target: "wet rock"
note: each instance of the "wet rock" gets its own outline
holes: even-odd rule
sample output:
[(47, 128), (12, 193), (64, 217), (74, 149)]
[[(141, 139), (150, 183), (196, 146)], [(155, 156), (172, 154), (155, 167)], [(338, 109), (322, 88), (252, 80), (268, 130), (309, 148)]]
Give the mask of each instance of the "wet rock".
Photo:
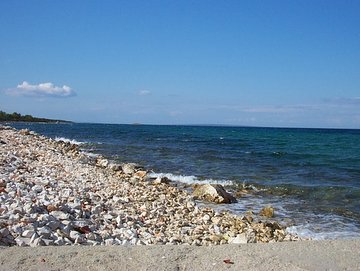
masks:
[(146, 177), (147, 173), (148, 172), (144, 171), (140, 170), (141, 171), (137, 171), (134, 175), (134, 176), (139, 178), (142, 179)]
[(170, 180), (166, 177), (160, 177), (160, 176), (156, 178), (153, 182), (153, 184), (169, 184), (170, 182)]
[(274, 208), (271, 206), (266, 206), (268, 207), (264, 207), (259, 213), (259, 215), (269, 218), (275, 217), (274, 216)]
[(197, 199), (204, 200), (216, 203), (233, 203), (237, 202), (235, 198), (224, 189), (223, 186), (217, 184), (215, 185), (208, 184), (204, 184), (196, 187), (192, 194), (196, 200)]
[(108, 166), (110, 170), (117, 172), (122, 170), (122, 166), (119, 164), (110, 163)]
[(109, 165), (109, 161), (107, 159), (101, 158), (99, 159), (97, 159), (96, 165), (100, 167), (105, 168)]
[(27, 129), (22, 129), (18, 132), (22, 135), (30, 135), (31, 134), (29, 130)]

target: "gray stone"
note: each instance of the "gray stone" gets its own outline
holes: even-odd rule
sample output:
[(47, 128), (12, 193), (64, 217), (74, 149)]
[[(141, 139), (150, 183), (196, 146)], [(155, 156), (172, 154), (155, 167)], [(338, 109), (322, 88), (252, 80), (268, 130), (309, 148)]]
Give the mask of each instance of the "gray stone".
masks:
[(49, 222), (45, 225), (48, 227), (53, 231), (60, 227), (61, 223), (60, 221), (54, 220)]
[(194, 189), (193, 194), (194, 198), (197, 199), (204, 200), (216, 203), (233, 203), (237, 202), (235, 198), (224, 189), (222, 185), (216, 184), (215, 185), (209, 184), (202, 184), (204, 185), (199, 185)]
[(120, 171), (122, 170), (122, 166), (119, 164), (110, 163), (108, 166), (108, 168), (112, 170), (113, 171)]
[(43, 186), (39, 185), (35, 185), (32, 187), (32, 191), (36, 192), (37, 193), (41, 193), (43, 190)]
[(54, 240), (50, 239), (42, 239), (42, 241), (43, 241), (45, 246), (54, 245), (55, 244)]
[(131, 174), (135, 173), (135, 172), (138, 167), (136, 164), (132, 163), (127, 163), (122, 165), (122, 169), (125, 174)]
[(6, 236), (10, 235), (10, 233), (8, 229), (7, 228), (3, 228), (1, 229), (0, 230), (0, 238), (6, 237)]
[(51, 234), (52, 236), (53, 231), (51, 230), (52, 229), (46, 226), (42, 227), (41, 227), (37, 229), (37, 232), (41, 237), (46, 238), (50, 238)]

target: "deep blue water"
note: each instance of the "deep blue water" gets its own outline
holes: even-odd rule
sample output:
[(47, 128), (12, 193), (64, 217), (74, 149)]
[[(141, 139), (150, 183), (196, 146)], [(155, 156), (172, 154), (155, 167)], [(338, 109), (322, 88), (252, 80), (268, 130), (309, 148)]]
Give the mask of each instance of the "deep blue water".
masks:
[(85, 143), (80, 146), (85, 150), (100, 154), (120, 162), (136, 162), (152, 170), (157, 174), (167, 174), (171, 179), (186, 183), (199, 182), (219, 182), (234, 190), (243, 183), (253, 186), (262, 191), (256, 195), (241, 198), (237, 204), (221, 206), (239, 214), (250, 209), (256, 211), (267, 205), (275, 206), (277, 218), (289, 226), (289, 230), (306, 237), (321, 239), (348, 238), (360, 238), (360, 130), (264, 128), (232, 127), (128, 125), (88, 124), (10, 124), (18, 128), (28, 128), (44, 135), (54, 138), (62, 137)]

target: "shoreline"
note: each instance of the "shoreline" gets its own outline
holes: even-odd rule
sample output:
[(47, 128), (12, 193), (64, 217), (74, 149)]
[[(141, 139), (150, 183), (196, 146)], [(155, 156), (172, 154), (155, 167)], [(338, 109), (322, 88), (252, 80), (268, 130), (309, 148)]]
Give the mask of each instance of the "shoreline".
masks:
[[(286, 232), (285, 228), (273, 220), (257, 221), (249, 214), (238, 216), (225, 212), (219, 212), (209, 207), (199, 207), (189, 193), (176, 187), (166, 178), (148, 179), (148, 172), (134, 164), (115, 164), (99, 156), (92, 157), (82, 153), (77, 145), (47, 138), (25, 129), (19, 130), (9, 127), (0, 126), (1, 132), (2, 151), (0, 155), (1, 167), (1, 213), (0, 217), (1, 233), (1, 244), (22, 246), (65, 245), (79, 244), (84, 245), (117, 245), (136, 244), (141, 245), (164, 244), (216, 245), (221, 244), (289, 241), (299, 240), (299, 238)], [(216, 196), (217, 201), (222, 196)]]
[[(133, 164), (114, 164), (101, 157), (90, 157), (81, 152), (78, 146), (42, 136), (28, 130), (18, 130), (0, 125), (0, 195), (1, 199), (0, 220), (0, 270), (184, 270), (240, 270), (329, 270), (360, 269), (359, 258), (360, 240), (313, 241), (303, 240), (294, 243), (289, 240), (298, 240), (296, 236), (288, 235), (280, 225), (269, 221), (260, 223), (252, 222), (249, 217), (217, 212), (210, 208), (197, 206), (190, 194), (164, 182), (156, 183), (145, 176), (149, 173)], [(265, 240), (269, 244), (259, 244)]]

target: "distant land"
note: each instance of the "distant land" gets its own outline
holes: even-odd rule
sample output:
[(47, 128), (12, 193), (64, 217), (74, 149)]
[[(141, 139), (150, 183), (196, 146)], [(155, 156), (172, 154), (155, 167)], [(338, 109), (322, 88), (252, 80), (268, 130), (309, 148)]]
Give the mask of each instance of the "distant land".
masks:
[(49, 119), (43, 118), (34, 117), (30, 115), (22, 115), (16, 112), (9, 114), (3, 111), (0, 111), (0, 122), (33, 122), (52, 123), (71, 123), (70, 121), (60, 120)]

